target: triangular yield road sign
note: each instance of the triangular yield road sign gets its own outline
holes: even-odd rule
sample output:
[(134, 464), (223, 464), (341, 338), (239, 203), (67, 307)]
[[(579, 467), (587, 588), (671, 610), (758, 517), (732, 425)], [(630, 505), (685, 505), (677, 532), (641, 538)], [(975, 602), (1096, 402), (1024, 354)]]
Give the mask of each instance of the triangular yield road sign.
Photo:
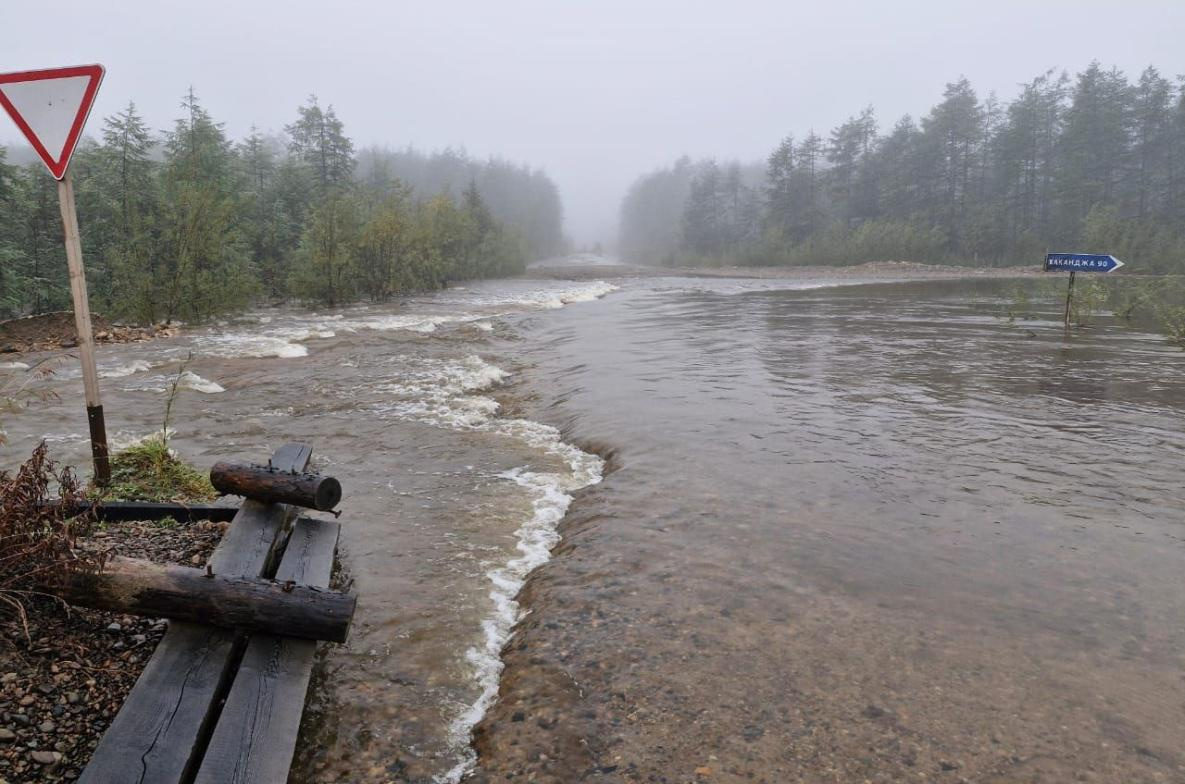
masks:
[(104, 74), (103, 66), (97, 64), (71, 67), (0, 74), (0, 104), (12, 118), (55, 178), (62, 179), (78, 142)]

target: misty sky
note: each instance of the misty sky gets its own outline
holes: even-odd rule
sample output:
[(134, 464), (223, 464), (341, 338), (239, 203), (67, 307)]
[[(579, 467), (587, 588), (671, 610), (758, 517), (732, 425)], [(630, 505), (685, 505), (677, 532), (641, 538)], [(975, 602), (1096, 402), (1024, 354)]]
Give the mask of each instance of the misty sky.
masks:
[[(91, 125), (133, 99), (154, 128), (166, 129), (177, 114), (180, 96), (191, 83), (214, 117), (237, 139), (254, 124), (279, 132), (311, 91), (334, 106), (358, 146), (377, 143), (433, 149), (453, 144), (479, 156), (498, 154), (545, 168), (561, 186), (569, 232), (577, 241), (612, 240), (620, 197), (633, 178), (680, 155), (761, 158), (786, 134), (825, 131), (869, 103), (875, 106), (883, 128), (904, 113), (922, 114), (935, 103), (946, 83), (964, 74), (983, 95), (991, 89), (1010, 99), (1019, 84), (1054, 66), (1076, 71), (1095, 58), (1135, 75), (1150, 63), (1172, 78), (1185, 72), (1185, 1), (1031, 0), (916, 2), (697, 2), (541, 1), (433, 2), (226, 0), (31, 3), (6, 0), (0, 10), (0, 71), (100, 62), (109, 69)], [(6, 118), (2, 118), (0, 140), (20, 138)]]

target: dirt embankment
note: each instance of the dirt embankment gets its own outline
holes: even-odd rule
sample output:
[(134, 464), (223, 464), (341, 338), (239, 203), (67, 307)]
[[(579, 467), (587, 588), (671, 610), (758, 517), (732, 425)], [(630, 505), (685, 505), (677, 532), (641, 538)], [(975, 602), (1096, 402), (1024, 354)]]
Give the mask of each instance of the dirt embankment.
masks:
[(679, 267), (640, 266), (621, 263), (571, 263), (558, 261), (538, 264), (528, 269), (524, 276), (534, 278), (554, 278), (576, 280), (611, 278), (687, 277), (710, 278), (799, 279), (806, 278), (832, 280), (858, 279), (863, 280), (872, 279), (997, 278), (1029, 277), (1041, 274), (1041, 267), (1037, 265), (997, 268), (938, 265), (896, 261), (880, 261), (848, 266)]
[[(63, 311), (21, 318), (0, 322), (0, 353), (17, 353), (64, 348), (68, 349), (77, 346), (78, 337), (73, 312)], [(176, 326), (161, 324), (145, 327), (113, 325), (101, 316), (92, 314), (92, 329), (97, 342), (125, 343), (149, 340), (174, 335), (179, 330)]]

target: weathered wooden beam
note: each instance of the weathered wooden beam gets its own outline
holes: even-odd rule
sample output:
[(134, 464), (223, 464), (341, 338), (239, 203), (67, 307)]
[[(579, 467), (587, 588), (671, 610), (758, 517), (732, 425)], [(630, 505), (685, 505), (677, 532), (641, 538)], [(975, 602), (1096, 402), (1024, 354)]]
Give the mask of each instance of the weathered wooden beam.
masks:
[[(217, 714), (217, 703), (229, 686), (230, 669), (241, 647), (242, 635), (225, 629), (181, 622), (172, 624), (98, 746), (79, 780), (83, 784), (173, 784), (191, 779), (197, 768)], [(246, 500), (208, 563), (218, 575), (272, 576), (274, 548), (286, 529), (290, 508)], [(304, 471), (311, 456), (311, 447), (291, 443), (280, 448), (270, 459), (275, 468), (292, 472)]]
[[(287, 781), (314, 661), (315, 642), (258, 634), (251, 638), (196, 778), (196, 784), (262, 784)], [(336, 522), (302, 519), (295, 526), (276, 577), (319, 587), (328, 587), (340, 528)]]
[(262, 632), (306, 639), (345, 642), (356, 603), (355, 597), (349, 594), (256, 578), (227, 576), (188, 567), (161, 564), (139, 559), (113, 557), (98, 573), (74, 573), (65, 582), (46, 588), (70, 604), (123, 613), (199, 623), (251, 632)]
[[(238, 507), (216, 505), (119, 501), (105, 501), (101, 502), (80, 502), (73, 504), (66, 510), (69, 515), (79, 515), (90, 512), (100, 521), (154, 521), (172, 518), (179, 522), (187, 523), (202, 520), (220, 522), (232, 520), (238, 511)], [(60, 507), (60, 501), (54, 500), (46, 504), (52, 508)]]
[(342, 492), (340, 483), (335, 478), (309, 473), (294, 473), (277, 470), (275, 466), (263, 466), (223, 462), (218, 462), (212, 468), (210, 474), (211, 483), (218, 492), (228, 495), (238, 495), (257, 500), (290, 504), (322, 511), (332, 510), (341, 500)]

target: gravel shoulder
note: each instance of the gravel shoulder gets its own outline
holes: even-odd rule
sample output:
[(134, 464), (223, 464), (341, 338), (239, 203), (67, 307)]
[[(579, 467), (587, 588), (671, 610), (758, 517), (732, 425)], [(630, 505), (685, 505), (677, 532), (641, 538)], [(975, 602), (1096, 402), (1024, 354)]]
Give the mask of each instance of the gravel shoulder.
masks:
[(870, 279), (900, 280), (905, 279), (988, 278), (1012, 278), (1043, 275), (1040, 265), (1001, 267), (977, 267), (923, 264), (914, 262), (880, 261), (848, 266), (830, 266), (726, 267), (704, 268), (641, 266), (616, 263), (581, 263), (577, 262), (549, 261), (532, 265), (524, 275), (529, 278), (580, 280), (611, 278), (695, 277), (704, 278), (728, 278), (786, 280), (810, 279), (866, 281)]

